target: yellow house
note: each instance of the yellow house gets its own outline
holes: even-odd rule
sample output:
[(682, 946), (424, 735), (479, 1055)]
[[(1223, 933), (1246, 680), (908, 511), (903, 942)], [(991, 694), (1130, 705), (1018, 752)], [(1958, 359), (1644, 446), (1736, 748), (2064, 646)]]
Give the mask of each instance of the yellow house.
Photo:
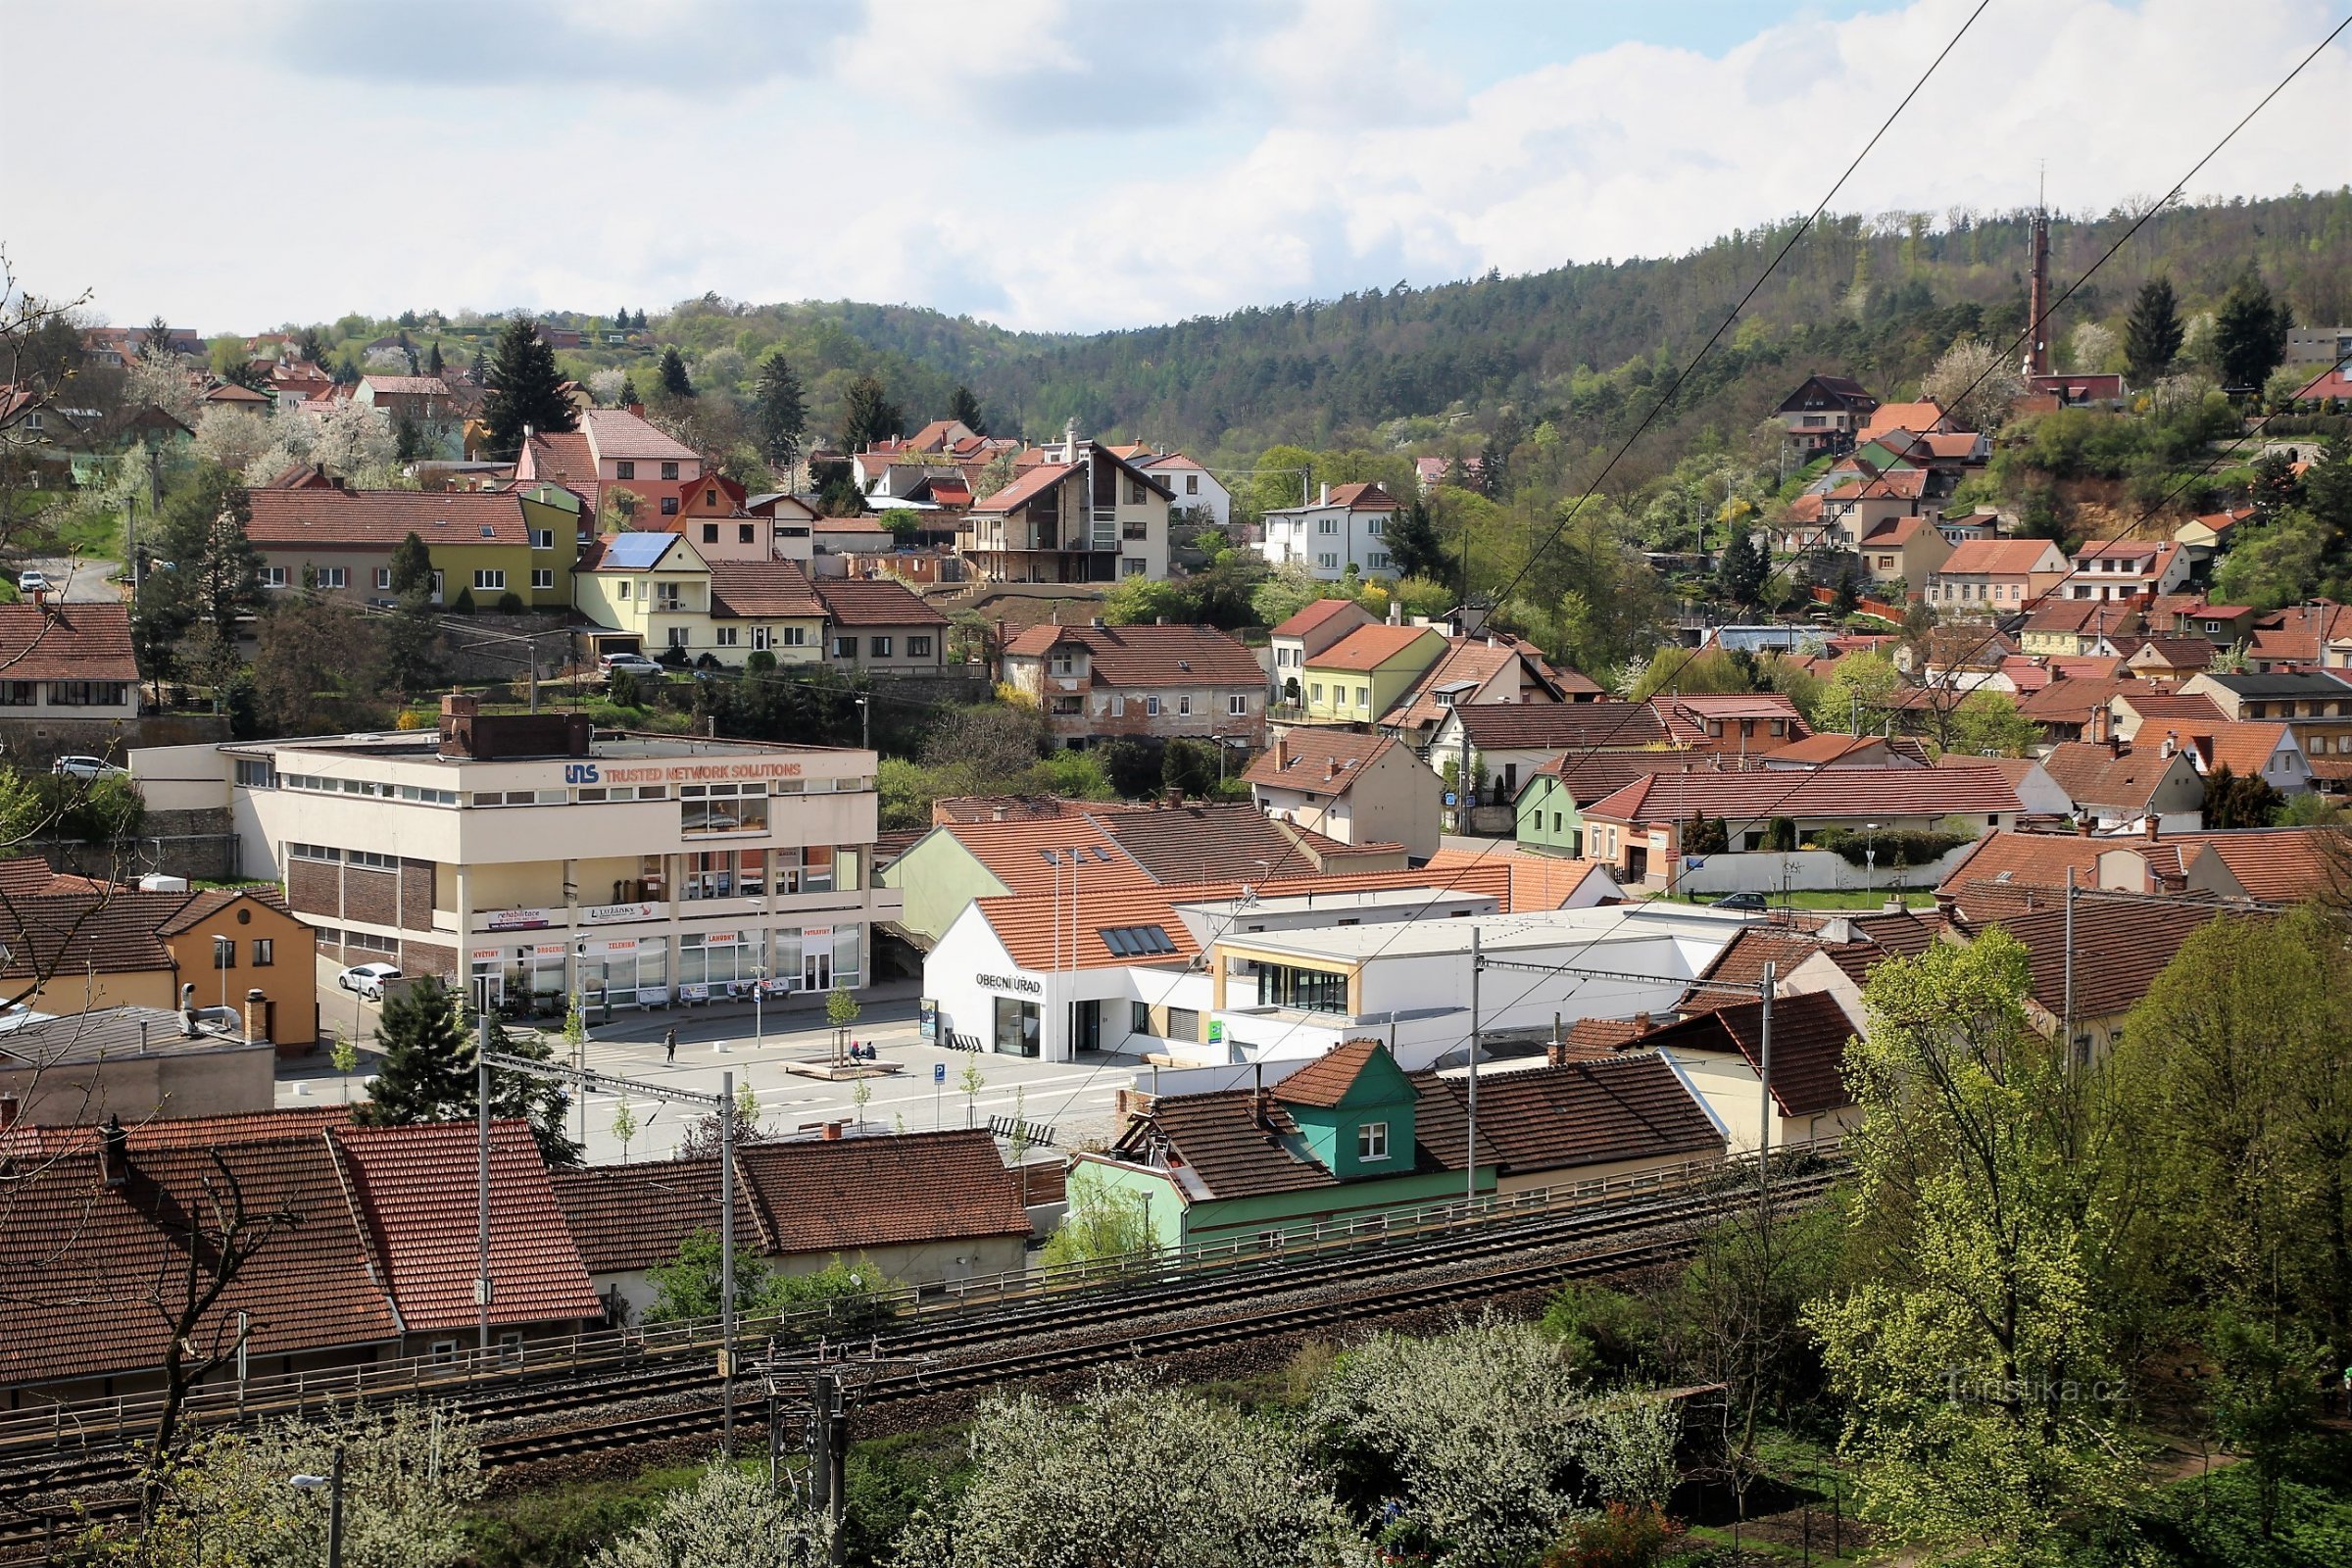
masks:
[(124, 1005), (176, 1009), (182, 985), (193, 985), (195, 1006), (226, 1008), (244, 1020), (251, 1001), (254, 1035), (294, 1053), (309, 1050), (317, 1040), (316, 932), (287, 911), (272, 888), (167, 892), (109, 886), (73, 877), (46, 879), (28, 896), (16, 896), (27, 877), (47, 871), (35, 861), (18, 860), (0, 869), (0, 886), (10, 893), (0, 913), (0, 974), (10, 998), (36, 1012), (72, 1016)]
[(762, 650), (773, 655), (779, 665), (818, 663), (824, 656), (827, 610), (803, 566), (794, 561), (710, 562), (710, 650), (722, 664), (737, 665)]
[(1307, 660), (1299, 675), (1299, 704), (1307, 722), (1371, 724), (1399, 700), (1408, 687), (1447, 650), (1446, 635), (1432, 628), (1382, 623), (1363, 626)]
[(432, 601), (451, 606), (464, 594), (477, 610), (494, 610), (510, 594), (529, 609), (562, 610), (572, 602), (568, 580), (582, 527), (580, 498), (557, 485), (516, 492), (358, 491), (322, 484), (305, 489), (253, 489), (246, 532), (261, 558), (263, 585), (269, 590), (310, 590), (362, 603), (392, 602), (392, 556), (412, 533), (423, 543), (432, 562)]
[(673, 648), (690, 658), (718, 649), (711, 617), (711, 574), (709, 566), (681, 534), (659, 531), (632, 531), (604, 536), (591, 544), (573, 566), (573, 606), (596, 623), (586, 634), (591, 656), (619, 652), (641, 652), (657, 658)]

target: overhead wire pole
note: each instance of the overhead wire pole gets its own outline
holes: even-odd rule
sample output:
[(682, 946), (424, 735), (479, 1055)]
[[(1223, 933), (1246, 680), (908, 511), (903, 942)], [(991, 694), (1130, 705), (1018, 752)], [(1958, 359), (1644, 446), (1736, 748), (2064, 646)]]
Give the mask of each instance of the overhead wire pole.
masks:
[(1762, 966), (1760, 999), (1759, 1056), (1759, 1077), (1761, 1105), (1758, 1153), (1759, 1189), (1769, 1197), (1769, 1161), (1771, 1155), (1774, 1108), (1771, 1081), (1772, 1059), (1772, 1016), (1777, 978), (1777, 962), (1768, 959)]
[(1478, 1061), (1482, 1029), (1481, 1006), (1481, 979), (1485, 963), (1480, 931), (1476, 922), (1471, 921), (1470, 1034), (1467, 1090), (1466, 1204), (1474, 1203), (1477, 1196), (1477, 1112)]
[(719, 1119), (721, 1164), (721, 1272), (720, 1276), (721, 1345), (719, 1363), (722, 1392), (722, 1420), (721, 1452), (732, 1455), (734, 1441), (734, 1360), (736, 1338), (736, 1316), (734, 1251), (734, 1134), (733, 1072), (729, 1070), (722, 1072)]
[(490, 1347), (490, 1313), (491, 1296), (489, 1177), (490, 1167), (490, 1058), (491, 1023), (487, 1008), (477, 1011), (477, 1271), (475, 1293), (479, 1322), (479, 1349), (486, 1356)]

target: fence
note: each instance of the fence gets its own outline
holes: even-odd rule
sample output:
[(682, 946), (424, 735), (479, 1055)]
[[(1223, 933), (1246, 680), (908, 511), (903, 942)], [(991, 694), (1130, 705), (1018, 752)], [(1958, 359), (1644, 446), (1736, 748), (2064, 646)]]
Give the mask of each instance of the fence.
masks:
[[(768, 1340), (798, 1344), (921, 1327), (961, 1314), (1034, 1306), (1042, 1320), (1061, 1328), (1074, 1322), (1066, 1307), (1091, 1296), (1169, 1289), (1261, 1263), (1405, 1247), (1470, 1230), (1559, 1218), (1609, 1205), (1744, 1186), (1754, 1178), (1752, 1154), (1695, 1160), (1644, 1172), (1360, 1213), (1206, 1243), (931, 1284), (895, 1286), (797, 1311), (748, 1318), (738, 1325), (737, 1346)], [(341, 1368), (207, 1383), (190, 1392), (182, 1410), (190, 1423), (227, 1423), (373, 1400), (450, 1397), (587, 1371), (642, 1368), (655, 1361), (715, 1360), (721, 1345), (716, 1319), (575, 1333), (552, 1341), (461, 1348), (453, 1353), (394, 1358)], [(0, 1451), (126, 1441), (150, 1432), (164, 1400), (161, 1393), (54, 1403), (0, 1414)], [(1774, 1160), (1792, 1169), (1837, 1162), (1840, 1146), (1828, 1140), (1804, 1150), (1783, 1150)]]

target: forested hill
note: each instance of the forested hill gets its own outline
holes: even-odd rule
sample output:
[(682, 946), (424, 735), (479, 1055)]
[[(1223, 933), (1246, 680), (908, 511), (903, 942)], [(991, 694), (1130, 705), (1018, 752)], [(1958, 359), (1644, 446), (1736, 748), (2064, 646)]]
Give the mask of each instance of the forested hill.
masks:
[[(1260, 308), (1165, 326), (1080, 336), (1021, 334), (915, 309), (827, 302), (763, 308), (696, 301), (654, 322), (656, 340), (676, 342), (691, 356), (733, 347), (749, 362), (778, 346), (805, 368), (820, 426), (832, 412), (831, 388), (861, 370), (876, 370), (914, 422), (943, 411), (954, 384), (969, 382), (999, 427), (1043, 436), (1074, 416), (1088, 432), (1158, 440), (1240, 458), (1280, 440), (1318, 448), (1382, 435), (1439, 442), (1453, 427), (1474, 447), (1473, 429), (1506, 407), (1526, 421), (1548, 416), (1577, 444), (1604, 440), (1630, 425), (1786, 241), (1794, 221), (1727, 237), (1683, 257), (1573, 266), (1538, 273)], [(1883, 396), (1903, 394), (1957, 334), (2015, 334), (2025, 318), (2026, 215), (1936, 218), (1924, 214), (1828, 220), (1799, 243), (1754, 300), (1741, 325), (1693, 378), (1666, 425), (1667, 440), (1688, 440), (1709, 425), (1729, 435), (1751, 427), (1808, 368), (1857, 374)], [(2068, 335), (2084, 320), (2119, 327), (2132, 291), (2157, 272), (2170, 274), (2187, 316), (2208, 310), (2251, 264), (2308, 323), (2352, 319), (2352, 188), (2325, 194), (2176, 208), (2157, 217), (2061, 311), (2052, 333), (2064, 364)], [(2053, 276), (2061, 290), (2084, 272), (2131, 221), (2121, 214), (2053, 222)]]

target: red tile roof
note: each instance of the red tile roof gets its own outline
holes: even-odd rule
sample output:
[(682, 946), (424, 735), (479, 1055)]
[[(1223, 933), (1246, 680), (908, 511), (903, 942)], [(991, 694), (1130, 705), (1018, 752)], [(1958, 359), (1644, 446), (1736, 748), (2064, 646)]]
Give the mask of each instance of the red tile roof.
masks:
[(1304, 667), (1310, 670), (1371, 671), (1417, 650), (1424, 651), (1433, 663), (1446, 648), (1444, 635), (1425, 627), (1376, 623), (1356, 628), (1319, 654), (1308, 657)]
[(625, 410), (594, 409), (580, 415), (581, 429), (600, 461), (700, 461), (697, 451), (666, 434), (646, 419)]
[[(2190, 936), (2217, 918), (2247, 918), (2205, 908), (2095, 898), (2078, 898), (2072, 913), (2074, 1008), (2077, 1018), (2112, 1016), (2134, 1006)], [(2053, 1016), (2064, 1010), (2067, 992), (2068, 912), (2060, 906), (2026, 914), (2007, 914), (1996, 921), (1977, 923), (1972, 933), (1993, 923), (2007, 930), (2030, 950), (2033, 999)]]
[(1079, 470), (1072, 465), (1041, 462), (1001, 489), (976, 501), (972, 509), (973, 515), (994, 515), (1007, 514), (1035, 500)]
[(2036, 572), (2061, 573), (2066, 569), (2066, 558), (2053, 542), (2043, 539), (1973, 539), (1957, 544), (1938, 569), (1939, 576), (1980, 575), (2026, 576)]
[[(1841, 1077), (1845, 1052), (1856, 1030), (1838, 1000), (1827, 992), (1775, 997), (1771, 1024), (1771, 1091), (1785, 1117), (1808, 1117), (1839, 1109), (1855, 1103)], [(1662, 1051), (1678, 1049), (1736, 1054), (1759, 1072), (1763, 1047), (1762, 1001), (1735, 1003), (1654, 1032), (1643, 1043)]]
[(2204, 760), (2208, 771), (2228, 766), (2238, 777), (2260, 777), (2283, 743), (2291, 740), (2291, 726), (2281, 722), (2254, 721), (2228, 721), (2204, 728), (2186, 738)]
[(1360, 608), (1351, 600), (1340, 598), (1327, 598), (1313, 601), (1273, 628), (1269, 636), (1285, 638), (1302, 637), (1333, 617), (1350, 612), (1362, 613)]
[(826, 577), (813, 580), (814, 595), (822, 602), (826, 615), (835, 624), (846, 626), (943, 626), (949, 623), (946, 616), (902, 583), (890, 578), (844, 578)]
[(0, 605), (0, 680), (83, 680), (135, 682), (139, 677), (130, 635), (128, 609), (124, 604), (52, 603), (39, 607), (28, 604)]
[(249, 540), (262, 549), (321, 548), (390, 549), (414, 532), (431, 547), (476, 545), (529, 547), (529, 531), (517, 495), (492, 492), (312, 489), (249, 491), (251, 518), (246, 530)]
[(717, 618), (758, 619), (787, 617), (821, 618), (827, 613), (806, 570), (795, 561), (755, 562), (710, 562), (712, 617)]
[[(348, 1163), (375, 1250), (404, 1323), (413, 1332), (466, 1327), (479, 1320), (473, 1286), (477, 1268), (477, 1128), (469, 1121), (416, 1126), (335, 1128), (332, 1135)], [(565, 1228), (528, 1126), (518, 1120), (493, 1123), (491, 1142), (491, 1320), (493, 1325), (599, 1318), (604, 1310)]]
[(1941, 404), (1933, 398), (1916, 402), (1884, 404), (1879, 406), (1856, 436), (1857, 445), (1897, 432), (1922, 433), (1935, 430), (1946, 420), (1947, 416)]
[[(1478, 1092), (1478, 1131), (1481, 1141), (1493, 1148), (1506, 1173), (1529, 1174), (1628, 1160), (1703, 1156), (1724, 1150), (1724, 1135), (1664, 1059), (1645, 1050), (1635, 1054), (1482, 1074)], [(1467, 1081), (1432, 1073), (1413, 1075), (1425, 1105), (1438, 1097), (1466, 1111)], [(1781, 1047), (1776, 1015), (1776, 1079)], [(1427, 1142), (1429, 1132), (1417, 1126), (1416, 1137)]]
[(1385, 1047), (1374, 1039), (1357, 1039), (1345, 1042), (1282, 1080), (1270, 1091), (1277, 1102), (1286, 1104), (1329, 1109), (1339, 1105), (1355, 1084), (1357, 1078), (1376, 1055), (1385, 1055)]
[(1289, 732), (1280, 743), (1283, 760), (1278, 765), (1276, 750), (1270, 749), (1255, 756), (1243, 775), (1245, 781), (1255, 786), (1298, 790), (1310, 795), (1336, 797), (1348, 793), (1364, 770), (1402, 744), (1388, 737), (1304, 725)]
[(2138, 811), (2147, 810), (2157, 791), (2177, 769), (2188, 770), (2185, 760), (2178, 756), (2166, 757), (2156, 745), (2138, 745), (2117, 752), (2102, 744), (2079, 742), (2059, 744), (2040, 760), (2044, 769), (2078, 806)]
[(1775, 777), (1768, 789), (1752, 774), (1692, 772), (1655, 775), (1635, 782), (1585, 808), (1587, 817), (1629, 823), (1687, 819), (1695, 812), (1744, 818), (1757, 813), (1808, 818), (1834, 818), (2019, 812), (2022, 808), (2013, 788), (1994, 770), (1896, 767), (1825, 769), (1780, 775), (1790, 780), (1785, 789)]
[(1114, 626), (1032, 626), (1017, 636), (1004, 650), (1007, 658), (1043, 657), (1058, 644), (1071, 641), (1089, 650), (1093, 685), (1129, 689), (1157, 686), (1236, 686), (1263, 690), (1267, 678), (1254, 654), (1226, 632), (1201, 624)]
[[(1451, 710), (1475, 749), (1482, 751), (1539, 750), (1629, 752), (1663, 747), (1670, 737), (1667, 727), (1652, 705), (1605, 701), (1583, 703), (1468, 704)], [(1662, 754), (1653, 759), (1659, 768), (1681, 765), (1681, 758)]]

